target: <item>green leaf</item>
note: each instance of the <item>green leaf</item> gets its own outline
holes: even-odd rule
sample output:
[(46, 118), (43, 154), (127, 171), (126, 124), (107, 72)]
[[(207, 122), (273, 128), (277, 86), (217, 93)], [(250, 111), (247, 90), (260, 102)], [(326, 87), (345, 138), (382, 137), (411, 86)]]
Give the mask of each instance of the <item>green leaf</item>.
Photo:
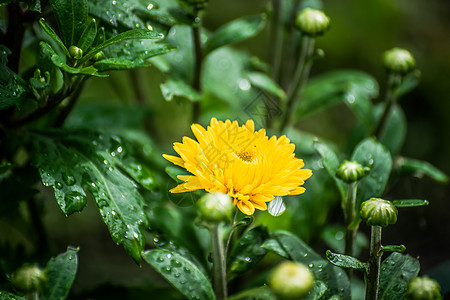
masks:
[(385, 260), (381, 264), (380, 276), (379, 293), (378, 299), (383, 300), (399, 300), (404, 299), (409, 281), (418, 275), (420, 269), (420, 265), (418, 260), (410, 256), (394, 252)]
[(394, 252), (403, 253), (406, 251), (406, 247), (403, 245), (389, 245), (385, 246), (381, 246), (383, 247), (379, 250), (378, 255), (380, 256), (385, 252)]
[(371, 99), (377, 97), (379, 89), (377, 81), (371, 76), (363, 72), (351, 70), (340, 70), (323, 74), (310, 79), (301, 94), (302, 100), (297, 107), (296, 114), (298, 118), (302, 118), (320, 111), (330, 106), (344, 101), (366, 127), (370, 129), (374, 126), (374, 119)]
[(92, 194), (99, 208), (102, 219), (108, 227), (113, 241), (118, 244), (122, 244), (135, 261), (140, 262), (140, 253), (143, 249), (145, 240), (139, 226), (147, 226), (148, 222), (144, 209), (145, 204), (142, 197), (138, 191), (135, 181), (141, 181), (138, 173), (128, 172), (131, 167), (126, 165), (129, 153), (125, 146), (120, 143), (120, 138), (96, 133), (88, 130), (57, 130), (53, 131), (37, 132), (33, 134), (33, 154), (32, 161), (39, 169), (42, 181), (45, 186), (53, 186), (56, 200), (62, 211), (67, 215), (83, 209), (86, 204), (85, 188)]
[(326, 251), (326, 256), (329, 262), (336, 266), (348, 269), (359, 270), (357, 271), (367, 272), (367, 263), (362, 262), (356, 258), (351, 256), (341, 254), (333, 253), (329, 250)]
[(50, 3), (53, 9), (55, 15), (57, 19), (62, 38), (67, 48), (78, 43), (79, 39), (83, 32), (86, 26), (88, 14), (88, 9), (87, 0), (50, 0)]
[(272, 251), (283, 257), (306, 265), (313, 273), (316, 279), (325, 282), (328, 287), (325, 297), (326, 299), (335, 294), (339, 295), (344, 299), (348, 299), (350, 296), (350, 283), (345, 273), (339, 268), (334, 266), (327, 261), (323, 259), (300, 239), (296, 236), (288, 232), (282, 231), (272, 231), (270, 234), (270, 238), (265, 241), (262, 247)]
[(39, 19), (39, 23), (45, 32), (58, 44), (63, 51), (64, 53), (67, 57), (71, 57), (67, 48), (59, 37), (51, 27), (45, 22), (44, 18)]
[[(407, 123), (405, 115), (402, 109), (399, 105), (395, 104), (392, 108), (391, 113), (387, 120), (387, 124), (380, 133), (379, 140), (384, 145), (390, 150), (392, 157), (397, 156), (400, 152), (406, 137), (407, 127)], [(380, 119), (385, 106), (384, 102), (376, 107), (376, 111), (377, 119)]]
[(146, 251), (142, 254), (145, 261), (150, 264), (153, 268), (172, 284), (177, 290), (189, 299), (203, 299), (208, 300), (215, 299), (214, 293), (208, 278), (198, 269), (196, 265), (181, 255), (175, 252), (161, 249), (154, 249)]
[(255, 300), (277, 300), (276, 296), (269, 287), (265, 286), (264, 286), (243, 291), (237, 294), (231, 296), (226, 299), (231, 300), (246, 300), (250, 299)]
[[(26, 298), (21, 296), (16, 295), (6, 291), (0, 291), (0, 299), (5, 300), (26, 300)], [(1, 3), (0, 6), (2, 5)]]
[(205, 56), (214, 50), (220, 47), (242, 41), (256, 35), (264, 28), (266, 21), (266, 16), (262, 14), (255, 16), (249, 16), (237, 19), (230, 22), (217, 29), (215, 33), (210, 37), (208, 39), (204, 47), (204, 54)]
[(388, 149), (380, 143), (375, 138), (367, 138), (357, 145), (352, 155), (351, 160), (356, 161), (364, 166), (370, 166), (371, 171), (358, 182), (357, 201), (357, 208), (364, 201), (372, 197), (380, 197), (384, 190), (388, 180), (392, 166), (392, 160)]
[(409, 158), (404, 157), (400, 157), (395, 161), (395, 166), (398, 170), (397, 171), (401, 174), (405, 174), (417, 176), (422, 177), (425, 175), (438, 182), (445, 183), (449, 182), (449, 177), (442, 171), (428, 162), (420, 160)]
[(80, 69), (71, 67), (67, 65), (64, 61), (64, 59), (59, 56), (51, 47), (48, 43), (41, 41), (40, 44), (42, 52), (46, 54), (50, 57), (53, 64), (62, 70), (68, 73), (73, 74), (92, 75), (100, 77), (106, 76), (97, 72), (97, 69), (92, 66), (85, 67)]
[(425, 200), (417, 199), (407, 199), (403, 200), (395, 200), (391, 202), (397, 207), (412, 207), (425, 206), (429, 205), (429, 201)]
[(71, 247), (69, 246), (66, 252), (59, 255), (55, 258), (52, 258), (48, 263), (46, 268), (48, 280), (44, 288), (41, 298), (43, 300), (61, 300), (66, 299), (76, 275), (78, 264), (78, 248)]
[(344, 202), (347, 197), (347, 193), (346, 184), (336, 176), (336, 173), (340, 164), (339, 158), (333, 150), (327, 145), (316, 140), (313, 145), (318, 154), (321, 156), (323, 164), (326, 170), (335, 183), (338, 189), (341, 196), (341, 204), (343, 208)]
[(414, 70), (414, 71), (407, 74), (403, 79), (400, 85), (399, 85), (396, 90), (396, 94), (399, 98), (400, 97), (408, 93), (414, 89), (420, 83), (421, 73), (419, 70)]
[(133, 29), (135, 30), (130, 30), (119, 34), (107, 40), (101, 44), (91, 49), (83, 58), (79, 60), (79, 64), (82, 64), (93, 57), (97, 53), (110, 46), (114, 44), (125, 40), (136, 39), (162, 39), (163, 35), (147, 29)]
[(327, 290), (327, 284), (322, 281), (316, 280), (315, 279), (313, 288), (309, 291), (307, 295), (302, 298), (304, 300), (317, 300), (322, 299), (322, 298), (325, 294)]
[(252, 84), (260, 89), (269, 93), (281, 99), (285, 99), (286, 95), (283, 89), (274, 81), (267, 75), (263, 73), (259, 72), (249, 72), (248, 71), (247, 76), (249, 80)]
[(235, 245), (232, 250), (228, 260), (227, 260), (229, 271), (231, 274), (230, 279), (236, 275), (241, 274), (253, 267), (260, 261), (263, 259), (267, 252), (266, 248), (261, 247), (269, 236), (268, 229), (264, 226), (258, 226), (247, 232), (243, 235)]
[(200, 101), (201, 97), (200, 93), (194, 89), (182, 79), (168, 78), (166, 82), (162, 83), (160, 86), (163, 97), (168, 101), (172, 101), (176, 97), (181, 97), (185, 98), (190, 101)]
[(77, 46), (85, 52), (91, 47), (96, 37), (97, 33), (97, 26), (96, 21), (95, 19), (91, 19), (86, 27), (83, 32), (77, 44)]
[(4, 46), (0, 44), (0, 110), (10, 107), (15, 105), (19, 107), (20, 105), (20, 101), (25, 93), (27, 92), (27, 83), (20, 77), (7, 67), (6, 65), (8, 61), (7, 59), (7, 55), (10, 54), (10, 50)]

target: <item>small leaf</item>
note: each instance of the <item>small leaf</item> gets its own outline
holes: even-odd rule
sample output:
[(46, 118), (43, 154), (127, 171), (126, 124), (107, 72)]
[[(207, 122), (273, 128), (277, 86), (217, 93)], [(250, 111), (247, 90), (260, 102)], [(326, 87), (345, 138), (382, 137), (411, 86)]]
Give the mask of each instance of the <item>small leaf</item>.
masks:
[(396, 252), (394, 252), (385, 260), (381, 264), (380, 276), (379, 293), (378, 299), (383, 300), (399, 300), (404, 299), (408, 284), (410, 280), (418, 275), (420, 269), (420, 265), (418, 260), (408, 255), (404, 255)]
[(370, 166), (371, 171), (358, 182), (357, 201), (357, 208), (364, 201), (372, 197), (380, 197), (382, 194), (389, 178), (392, 165), (392, 159), (388, 149), (373, 138), (367, 138), (358, 144), (353, 152), (351, 160), (357, 161), (359, 163), (363, 166)]
[(231, 300), (250, 300), (248, 299), (257, 300), (277, 300), (276, 296), (269, 287), (265, 286), (264, 286), (243, 291), (237, 294), (231, 296), (226, 299)]
[[(6, 291), (0, 291), (0, 299), (5, 300), (26, 300), (26, 298), (18, 295), (16, 295)], [(2, 5), (0, 2), (0, 6)]]
[(264, 28), (266, 19), (265, 15), (261, 15), (244, 17), (232, 21), (224, 25), (218, 29), (216, 31), (207, 41), (204, 48), (204, 54), (205, 56), (214, 50), (220, 47), (231, 44), (236, 43), (249, 38), (257, 34)]
[(83, 50), (83, 52), (86, 52), (92, 45), (96, 37), (97, 33), (97, 26), (96, 21), (95, 19), (91, 19), (89, 23), (84, 30), (78, 42), (77, 46)]
[(398, 170), (401, 174), (410, 174), (415, 176), (419, 176), (421, 177), (425, 175), (438, 182), (442, 183), (446, 183), (449, 181), (449, 177), (442, 171), (428, 162), (420, 160), (405, 157), (401, 157), (396, 160), (395, 165)]
[(394, 252), (403, 253), (406, 251), (406, 247), (403, 245), (388, 245), (386, 246), (382, 246), (378, 253), (379, 256), (383, 254), (385, 252)]
[(259, 72), (248, 72), (247, 76), (249, 80), (252, 84), (260, 89), (265, 91), (281, 99), (285, 99), (286, 95), (283, 89), (274, 81), (268, 76), (266, 74)]
[(99, 45), (90, 50), (83, 58), (79, 60), (79, 64), (82, 64), (93, 57), (97, 53), (110, 46), (118, 42), (126, 40), (135, 39), (162, 39), (163, 35), (147, 29), (134, 29), (118, 34)]
[[(396, 103), (392, 108), (391, 114), (389, 116), (386, 122), (386, 125), (380, 133), (379, 140), (384, 145), (390, 150), (392, 157), (398, 156), (406, 138), (407, 127), (407, 123), (405, 115), (402, 108)], [(385, 106), (384, 103), (382, 103), (376, 107), (376, 114), (379, 120), (380, 118)]]
[(86, 26), (88, 14), (88, 9), (87, 0), (50, 0), (51, 5), (58, 22), (62, 38), (67, 48), (78, 43), (78, 41)]
[(168, 78), (167, 81), (160, 85), (161, 91), (164, 98), (168, 101), (172, 101), (176, 97), (182, 97), (194, 102), (196, 101), (200, 101), (201, 97), (200, 93), (194, 89), (182, 79)]
[(142, 254), (145, 261), (150, 264), (153, 268), (165, 278), (181, 293), (189, 299), (210, 300), (215, 299), (215, 295), (207, 277), (198, 269), (196, 265), (181, 255), (175, 252), (162, 249), (153, 249), (146, 251)]
[(231, 274), (230, 279), (234, 277), (233, 275), (241, 274), (253, 267), (262, 259), (263, 259), (267, 252), (267, 249), (261, 247), (269, 236), (268, 232), (266, 227), (262, 226), (258, 226), (249, 231), (247, 231), (235, 245), (231, 252), (229, 259), (227, 260), (228, 264), (229, 271)]
[(315, 141), (313, 145), (318, 154), (321, 156), (323, 164), (326, 170), (335, 183), (339, 191), (341, 198), (341, 204), (343, 208), (344, 202), (347, 197), (347, 193), (346, 184), (336, 176), (336, 173), (340, 164), (339, 158), (335, 152), (327, 145), (321, 142)]
[(417, 87), (420, 82), (421, 76), (421, 72), (418, 70), (414, 70), (406, 75), (403, 79), (401, 84), (397, 87), (396, 92), (396, 96), (400, 97), (408, 93), (414, 89), (416, 87)]
[(27, 83), (20, 77), (7, 67), (6, 65), (8, 61), (7, 59), (7, 55), (10, 54), (10, 50), (4, 46), (0, 44), (0, 110), (10, 107), (14, 105), (20, 107), (20, 101), (22, 97), (27, 91)]
[(326, 256), (328, 260), (329, 261), (334, 265), (340, 267), (348, 269), (351, 269), (360, 271), (367, 272), (367, 264), (360, 261), (356, 258), (351, 256), (341, 254), (333, 253), (329, 250), (326, 251)]
[(67, 48), (59, 37), (51, 27), (45, 22), (44, 18), (39, 19), (39, 23), (45, 32), (58, 44), (63, 51), (66, 56), (69, 57), (70, 57), (70, 55)]
[(395, 200), (391, 202), (397, 207), (414, 207), (425, 206), (429, 205), (429, 201), (425, 200), (417, 199), (407, 199), (403, 200)]
[(43, 300), (61, 300), (66, 299), (74, 280), (77, 271), (78, 263), (78, 248), (68, 247), (67, 251), (50, 260), (46, 268), (48, 280), (44, 288), (41, 298)]

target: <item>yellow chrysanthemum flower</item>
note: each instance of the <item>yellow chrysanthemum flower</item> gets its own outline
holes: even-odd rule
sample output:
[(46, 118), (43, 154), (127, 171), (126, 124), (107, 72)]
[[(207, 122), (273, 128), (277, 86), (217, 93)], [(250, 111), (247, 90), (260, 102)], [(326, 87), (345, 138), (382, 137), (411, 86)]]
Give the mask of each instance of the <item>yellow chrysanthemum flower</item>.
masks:
[(266, 202), (273, 200), (275, 196), (296, 195), (304, 193), (306, 189), (301, 186), (312, 174), (311, 170), (303, 168), (304, 164), (302, 159), (295, 158), (294, 151), (295, 147), (286, 136), (267, 138), (265, 128), (255, 132), (253, 121), (249, 120), (244, 126), (239, 126), (237, 121), (226, 120), (224, 123), (213, 117), (207, 129), (198, 124), (193, 124), (191, 128), (197, 140), (196, 141), (188, 137), (183, 137), (182, 143), (174, 143), (174, 150), (181, 156), (163, 155), (165, 159), (188, 170), (193, 175), (178, 175), (179, 179), (185, 182), (170, 190), (173, 193), (189, 192), (203, 189), (208, 192), (219, 192), (226, 193), (234, 199), (234, 203), (245, 215), (252, 215), (256, 209), (267, 210)]

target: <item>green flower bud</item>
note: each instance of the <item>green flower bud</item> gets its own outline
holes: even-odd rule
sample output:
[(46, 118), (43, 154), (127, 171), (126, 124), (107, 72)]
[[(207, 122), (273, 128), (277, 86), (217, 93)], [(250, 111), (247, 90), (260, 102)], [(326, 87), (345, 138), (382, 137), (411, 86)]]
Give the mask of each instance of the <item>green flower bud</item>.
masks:
[(413, 279), (409, 282), (407, 291), (408, 299), (415, 300), (429, 300), (442, 299), (440, 291), (441, 288), (438, 282), (426, 276), (422, 277), (417, 277)]
[(277, 266), (272, 273), (268, 279), (268, 283), (271, 288), (279, 297), (283, 298), (287, 298), (298, 299), (306, 295), (313, 286), (314, 280), (312, 273), (302, 264), (290, 261), (286, 261)]
[(100, 51), (96, 53), (92, 58), (93, 61), (97, 61), (105, 59), (105, 53), (104, 55), (103, 51)]
[(295, 23), (299, 30), (304, 34), (312, 37), (319, 36), (325, 33), (329, 29), (330, 21), (329, 17), (322, 11), (310, 8), (306, 8), (299, 12), (296, 18)]
[(83, 51), (82, 49), (72, 45), (72, 46), (69, 47), (69, 52), (72, 58), (77, 59), (81, 59), (83, 55)]
[(389, 201), (377, 198), (371, 198), (361, 204), (360, 214), (363, 221), (365, 221), (368, 226), (377, 226), (386, 227), (391, 224), (395, 224), (397, 221), (398, 209)]
[(25, 264), (21, 267), (12, 275), (11, 280), (12, 284), (17, 288), (25, 293), (40, 291), (43, 284), (47, 279), (45, 271), (44, 271), (36, 265)]
[(415, 62), (414, 58), (411, 53), (407, 50), (399, 48), (392, 48), (384, 53), (383, 57), (383, 61), (384, 65), (387, 69), (395, 72), (406, 73), (415, 67)]
[(233, 201), (229, 195), (222, 193), (213, 193), (211, 194), (207, 194), (200, 198), (197, 204), (199, 211), (201, 216), (205, 221), (218, 223), (224, 221), (230, 221), (231, 220), (234, 209)]
[(336, 173), (336, 176), (343, 181), (347, 183), (350, 183), (355, 182), (359, 180), (363, 177), (369, 172), (370, 172), (370, 168), (366, 167), (364, 167), (357, 162), (355, 161), (350, 161), (344, 160), (340, 165)]

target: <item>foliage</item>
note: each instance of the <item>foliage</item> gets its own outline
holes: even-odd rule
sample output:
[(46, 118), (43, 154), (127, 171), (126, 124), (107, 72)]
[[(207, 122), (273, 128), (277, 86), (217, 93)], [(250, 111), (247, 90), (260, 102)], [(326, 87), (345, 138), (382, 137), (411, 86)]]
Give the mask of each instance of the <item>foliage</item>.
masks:
[[(316, 279), (305, 299), (356, 299), (355, 277), (366, 278), (367, 294), (374, 285), (371, 272), (378, 261), (379, 282), (375, 286), (379, 299), (404, 299), (409, 281), (420, 273), (419, 260), (406, 253), (403, 245), (381, 246), (381, 228), (375, 248), (373, 225), (371, 244), (360, 227), (359, 206), (371, 197), (406, 198), (391, 201), (400, 210), (399, 219), (403, 208), (427, 206), (434, 200), (390, 192), (390, 188), (407, 176), (426, 177), (439, 183), (447, 183), (450, 177), (428, 161), (402, 156), (408, 126), (405, 105), (399, 101), (418, 85), (420, 74), (416, 69), (403, 73), (387, 71), (387, 83), (379, 83), (377, 77), (356, 69), (328, 69), (324, 72), (309, 72), (318, 59), (327, 60), (312, 38), (296, 32), (293, 19), (305, 7), (322, 8), (322, 1), (271, 1), (268, 10), (230, 20), (213, 30), (204, 24), (209, 12), (205, 1), (181, 0), (127, 1), (111, 0), (2, 0), (0, 7), (0, 299), (130, 298), (153, 294), (165, 299), (223, 299), (229, 295), (229, 299), (276, 299), (275, 291), (265, 284), (271, 271), (283, 259), (304, 264)], [(195, 203), (204, 193), (172, 194), (167, 192), (189, 174), (164, 162), (161, 154), (169, 152), (170, 144), (188, 132), (190, 123), (208, 124), (212, 117), (239, 121), (254, 120), (257, 129), (266, 128), (269, 135), (286, 135), (313, 176), (305, 184), (306, 194), (276, 198), (277, 204), (286, 208), (245, 216), (236, 210), (232, 222), (209, 223), (199, 218)], [(92, 286), (90, 290), (72, 289), (73, 282), (88, 272), (76, 272), (79, 267), (90, 265), (106, 273), (93, 257), (83, 253), (82, 240), (92, 232), (96, 220), (100, 220), (114, 243), (121, 246), (138, 266), (132, 265), (136, 273), (145, 274), (149, 264), (152, 278), (139, 286)], [(333, 114), (337, 109), (346, 110), (353, 128), (337, 139), (322, 136), (304, 124), (319, 123), (324, 114)], [(88, 218), (89, 233), (80, 233), (77, 240), (58, 240), (46, 217), (68, 216), (67, 225), (79, 214)], [(30, 262), (45, 266), (46, 281), (34, 291), (20, 291), (11, 279), (18, 268)], [(335, 176), (340, 163), (348, 158), (371, 170), (352, 185)], [(267, 63), (242, 48), (268, 32), (270, 36), (263, 48), (270, 54)], [(113, 266), (113, 257), (101, 248), (95, 250), (97, 256), (106, 255)], [(80, 244), (56, 256), (61, 245)], [(361, 261), (367, 248), (371, 249), (369, 261)], [(49, 209), (55, 202), (61, 212)], [(121, 100), (114, 102), (114, 90)]]

